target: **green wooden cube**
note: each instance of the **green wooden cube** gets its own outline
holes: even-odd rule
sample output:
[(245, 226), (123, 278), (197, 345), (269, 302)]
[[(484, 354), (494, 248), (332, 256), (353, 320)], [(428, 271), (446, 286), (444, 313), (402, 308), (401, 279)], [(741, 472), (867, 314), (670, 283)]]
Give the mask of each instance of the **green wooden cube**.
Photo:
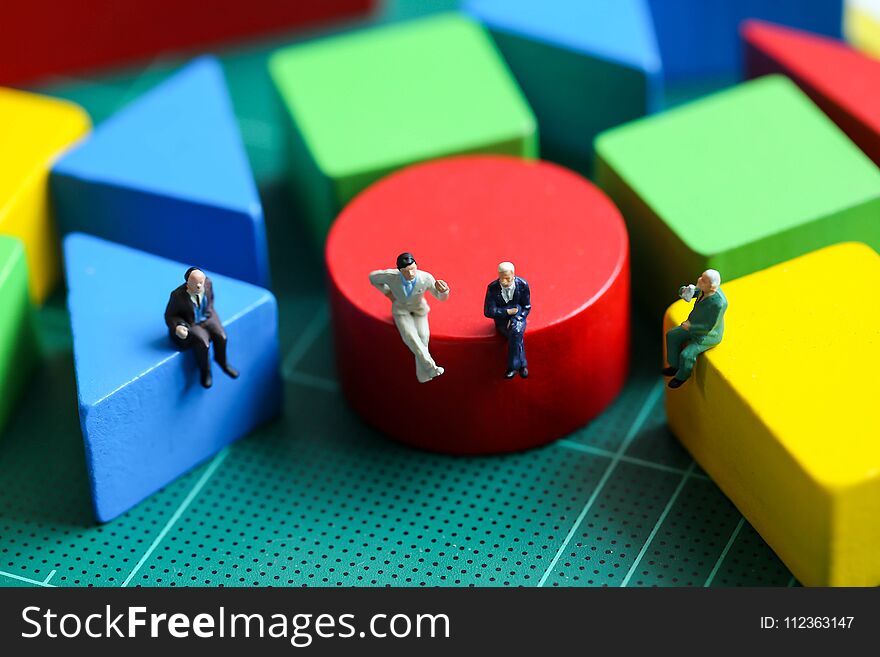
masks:
[(716, 268), (727, 281), (837, 242), (861, 240), (880, 252), (880, 171), (790, 80), (777, 75), (752, 81), (657, 116), (647, 118), (604, 132), (596, 142), (596, 170), (598, 182), (623, 211), (631, 235), (634, 293), (644, 309), (658, 316), (675, 297), (680, 284), (693, 282), (704, 269)]
[(38, 357), (38, 345), (33, 310), (28, 290), (28, 271), (22, 242), (16, 238), (0, 236), (0, 392), (0, 430), (1, 432), (31, 374)]
[(533, 113), (486, 31), (476, 23), (460, 14), (449, 13), (296, 45), (275, 53), (269, 61), (270, 71), (290, 119), (290, 176), (295, 199), (321, 238), (342, 206), (360, 191), (388, 173), (418, 161), (463, 153), (488, 153), (537, 157), (537, 129)]

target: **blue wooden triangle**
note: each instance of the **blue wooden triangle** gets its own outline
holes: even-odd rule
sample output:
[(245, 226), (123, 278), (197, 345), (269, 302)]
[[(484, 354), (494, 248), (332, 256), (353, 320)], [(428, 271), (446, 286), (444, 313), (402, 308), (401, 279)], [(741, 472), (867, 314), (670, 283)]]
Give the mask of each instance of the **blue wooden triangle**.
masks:
[(257, 284), (268, 286), (269, 272), (262, 208), (219, 62), (213, 58), (203, 56), (113, 115), (53, 166), (52, 189), (62, 232), (86, 232), (172, 259), (199, 262), (202, 266)]
[(72, 234), (65, 239), (64, 251), (80, 417), (97, 518), (108, 521), (280, 411), (281, 387), (278, 376), (277, 314), (275, 299), (266, 289), (209, 272), (215, 291), (215, 307), (228, 336), (228, 361), (241, 371), (240, 379), (229, 379), (214, 365), (214, 387), (202, 389), (193, 352), (179, 352), (171, 343), (163, 315), (171, 291), (182, 283), (187, 266), (83, 234)]

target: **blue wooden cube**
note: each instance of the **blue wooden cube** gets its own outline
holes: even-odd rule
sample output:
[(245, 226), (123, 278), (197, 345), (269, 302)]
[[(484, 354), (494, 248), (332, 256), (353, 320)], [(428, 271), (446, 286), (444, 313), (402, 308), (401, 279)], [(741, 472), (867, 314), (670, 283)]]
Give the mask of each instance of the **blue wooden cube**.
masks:
[(100, 522), (112, 519), (280, 412), (282, 395), (279, 367), (276, 300), (268, 290), (206, 271), (213, 281), (216, 309), (228, 335), (228, 361), (241, 371), (238, 380), (230, 379), (214, 365), (214, 387), (203, 389), (193, 352), (175, 350), (162, 317), (171, 291), (182, 283), (187, 266), (83, 234), (72, 234), (65, 239), (64, 250), (80, 418), (95, 512)]
[(593, 149), (593, 139), (599, 132), (659, 109), (662, 101), (662, 69), (649, 9), (646, 0), (544, 0), (467, 0), (463, 8), (488, 28), (538, 118), (542, 155), (583, 171), (589, 170)]
[(262, 208), (219, 62), (207, 57), (195, 61), (97, 127), (93, 133), (56, 163), (51, 174), (51, 191), (62, 233), (84, 232), (174, 260), (196, 263), (210, 270), (262, 286), (269, 286), (269, 264)]
[(653, 16), (666, 79), (670, 82), (716, 77), (726, 78), (732, 81), (740, 76), (742, 68), (742, 47), (738, 34), (739, 25), (746, 19), (755, 18), (840, 38), (842, 29), (843, 0), (648, 0)]

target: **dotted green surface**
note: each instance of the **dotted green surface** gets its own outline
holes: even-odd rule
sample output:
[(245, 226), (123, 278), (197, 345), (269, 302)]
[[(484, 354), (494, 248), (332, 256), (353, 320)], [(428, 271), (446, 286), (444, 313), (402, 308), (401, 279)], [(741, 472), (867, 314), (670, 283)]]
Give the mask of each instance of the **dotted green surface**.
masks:
[[(420, 452), (392, 442), (364, 426), (346, 407), (335, 380), (321, 257), (290, 210), (285, 192), (280, 119), (275, 113), (266, 65), (270, 44), (222, 57), (246, 144), (260, 186), (269, 231), (274, 285), (279, 302), (286, 403), (282, 419), (232, 446), (111, 523), (97, 526), (92, 518), (77, 411), (69, 326), (62, 290), (38, 313), (44, 362), (0, 440), (0, 586), (622, 586), (678, 586), (793, 585), (794, 578), (667, 431), (663, 409), (658, 326), (636, 323), (634, 371), (619, 400), (589, 426), (549, 446), (523, 453), (496, 457), (458, 458)], [(173, 63), (160, 61), (142, 71), (87, 80), (58, 81), (48, 91), (81, 102), (98, 122), (173, 71)]]

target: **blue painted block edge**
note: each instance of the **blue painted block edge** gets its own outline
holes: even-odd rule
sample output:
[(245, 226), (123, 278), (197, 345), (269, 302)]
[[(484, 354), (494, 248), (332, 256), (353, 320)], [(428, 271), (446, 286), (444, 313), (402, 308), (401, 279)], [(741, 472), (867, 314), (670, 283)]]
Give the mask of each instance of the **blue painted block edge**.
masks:
[[(132, 374), (121, 370), (119, 387), (85, 400), (83, 390), (95, 387), (79, 379), (90, 370), (81, 360), (88, 357), (88, 349), (77, 349), (77, 334), (83, 328), (74, 328), (74, 358), (77, 371), (78, 406), (95, 517), (102, 523), (113, 519), (279, 414), (282, 408), (283, 386), (279, 372), (280, 359), (277, 329), (277, 303), (271, 292), (242, 282), (228, 281), (224, 284), (239, 286), (237, 296), (253, 294), (247, 305), (223, 318), (223, 277), (217, 277), (218, 308), (227, 334), (229, 362), (240, 369), (240, 379), (231, 380), (214, 364), (214, 387), (206, 390), (200, 386), (198, 369), (192, 351), (177, 352), (172, 345), (161, 317), (164, 308), (157, 308), (155, 338), (143, 349), (156, 352), (155, 363)], [(112, 305), (107, 326), (97, 325), (94, 330), (108, 329), (107, 341), (112, 341)], [(124, 246), (110, 245), (139, 258), (152, 258)], [(76, 233), (65, 240), (65, 252), (71, 240), (96, 240)], [(178, 265), (166, 261), (162, 264), (177, 273)], [(82, 316), (91, 318), (95, 311), (87, 309)], [(72, 315), (78, 311), (71, 303), (72, 325), (77, 324)]]

